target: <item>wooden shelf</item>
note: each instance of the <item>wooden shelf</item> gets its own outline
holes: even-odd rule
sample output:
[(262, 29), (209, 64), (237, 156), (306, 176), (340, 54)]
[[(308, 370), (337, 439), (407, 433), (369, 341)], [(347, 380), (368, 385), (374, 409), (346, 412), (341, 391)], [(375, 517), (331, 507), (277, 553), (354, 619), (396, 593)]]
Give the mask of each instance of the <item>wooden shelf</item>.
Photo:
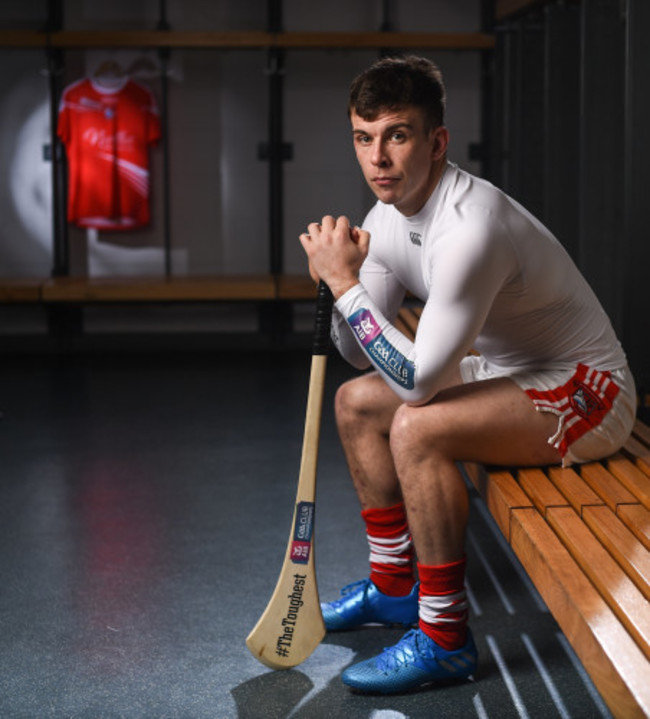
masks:
[(30, 302), (38, 302), (41, 298), (41, 290), (42, 280), (30, 278), (0, 278), (0, 304), (4, 304)]
[(312, 300), (316, 299), (317, 293), (317, 287), (313, 280), (308, 276), (281, 275), (276, 278), (277, 298), (285, 300)]
[(268, 33), (259, 32), (156, 31), (63, 31), (55, 32), (50, 35), (50, 42), (53, 47), (62, 48), (109, 47), (147, 47), (224, 48), (262, 48), (270, 45), (273, 36)]
[(62, 31), (51, 33), (32, 31), (5, 31), (0, 31), (0, 47), (54, 47), (59, 49), (132, 47), (148, 48), (157, 47), (199, 49), (203, 48), (228, 49), (266, 49), (270, 48), (307, 49), (413, 48), (475, 50), (492, 49), (495, 43), (493, 35), (482, 33), (394, 33), (380, 32), (358, 33), (305, 32), (287, 33), (182, 31)]
[(489, 49), (494, 47), (494, 39), (492, 35), (481, 33), (391, 33), (384, 32), (366, 33), (341, 33), (314, 32), (310, 33), (285, 33), (274, 36), (274, 46), (288, 48), (389, 48), (423, 48), (446, 49)]
[(46, 47), (48, 35), (46, 33), (34, 31), (16, 31), (0, 30), (0, 47), (15, 47), (19, 48), (42, 47)]
[(106, 303), (115, 302), (163, 302), (269, 300), (275, 297), (275, 284), (271, 275), (250, 276), (245, 276), (154, 278), (90, 278), (60, 277), (45, 281), (42, 286), (42, 299), (46, 302)]
[(37, 279), (0, 278), (0, 305), (23, 302), (41, 302), (52, 303), (63, 302), (82, 303), (139, 302), (233, 301), (284, 300), (295, 301), (316, 299), (316, 285), (308, 275), (231, 275), (160, 277), (61, 277)]

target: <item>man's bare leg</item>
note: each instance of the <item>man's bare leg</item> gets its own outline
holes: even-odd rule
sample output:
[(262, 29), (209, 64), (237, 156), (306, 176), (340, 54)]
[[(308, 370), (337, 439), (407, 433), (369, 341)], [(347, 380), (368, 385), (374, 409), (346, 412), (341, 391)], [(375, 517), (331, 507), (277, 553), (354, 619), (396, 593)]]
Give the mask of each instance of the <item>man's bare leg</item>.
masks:
[(336, 397), (336, 417), (339, 434), (350, 472), (362, 509), (387, 507), (403, 501), (389, 443), (389, 434), (394, 415), (401, 402), (378, 374), (367, 374), (349, 381), (340, 387)]
[(322, 604), (323, 617), (328, 631), (339, 631), (354, 628), (367, 623), (399, 624), (409, 627), (418, 620), (418, 590), (415, 584), (413, 548), (399, 485), (390, 450), (389, 433), (394, 414), (401, 402), (378, 375), (370, 374), (349, 381), (339, 389), (336, 399), (336, 415), (339, 432), (351, 475), (360, 503), (371, 552), (370, 577), (343, 588), (341, 598)]
[(452, 387), (442, 392), (429, 404), (418, 407), (401, 405), (396, 411), (390, 433), (391, 458), (398, 476), (419, 561), (425, 564), (441, 564), (457, 560), (463, 556), (468, 513), (467, 491), (456, 461), (473, 461), (486, 464), (521, 465), (555, 464), (560, 461), (559, 453), (546, 441), (557, 429), (557, 418), (547, 413), (539, 413), (525, 393), (511, 380), (500, 379)]
[(351, 475), (362, 509), (390, 506), (405, 499), (418, 554), (426, 562), (452, 561), (462, 555), (467, 521), (467, 494), (464, 481), (456, 465), (456, 461), (475, 461), (487, 464), (520, 465), (554, 464), (560, 461), (559, 453), (546, 441), (556, 431), (557, 419), (553, 415), (537, 412), (532, 402), (516, 384), (506, 378), (450, 387), (442, 392), (429, 404), (422, 406), (403, 405), (378, 374), (369, 374), (347, 382), (337, 392), (336, 413), (339, 432)]
[[(456, 463), (463, 460), (494, 464), (547, 464), (559, 462), (559, 453), (546, 442), (556, 429), (557, 418), (547, 414), (539, 414), (526, 394), (510, 380), (503, 379), (450, 387), (442, 392), (429, 404), (415, 407), (401, 404), (396, 408), (388, 434), (390, 471), (375, 476), (373, 464), (356, 453), (369, 445), (353, 441), (350, 455), (355, 461), (356, 486), (360, 487), (365, 499), (386, 496), (381, 492), (374, 494), (368, 488), (376, 476), (381, 476), (381, 487), (391, 487), (390, 478), (396, 476), (416, 550), (420, 582), (418, 630), (406, 634), (395, 646), (387, 648), (378, 656), (350, 667), (342, 675), (343, 682), (357, 689), (390, 693), (403, 691), (437, 680), (462, 679), (472, 675), (476, 669), (478, 654), (472, 635), (467, 629), (467, 608), (464, 584), (465, 569), (464, 548), (468, 514), (468, 493)], [(367, 434), (362, 421), (357, 426), (358, 435)], [(350, 425), (348, 432), (353, 435), (354, 425)], [(381, 445), (376, 436), (373, 444)]]

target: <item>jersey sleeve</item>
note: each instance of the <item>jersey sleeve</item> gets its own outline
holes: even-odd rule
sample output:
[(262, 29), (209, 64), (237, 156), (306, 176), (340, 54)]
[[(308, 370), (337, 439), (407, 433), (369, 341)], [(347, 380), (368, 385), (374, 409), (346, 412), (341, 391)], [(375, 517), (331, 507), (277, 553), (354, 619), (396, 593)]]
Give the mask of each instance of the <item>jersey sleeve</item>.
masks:
[[(359, 275), (360, 283), (385, 317), (394, 320), (401, 306), (405, 293), (405, 289), (386, 265), (373, 252), (372, 243), (374, 214), (371, 210), (364, 223), (363, 229), (369, 231), (371, 236), (369, 253), (361, 268)], [(361, 370), (369, 368), (371, 364), (370, 358), (359, 344), (352, 330), (346, 317), (335, 304), (332, 316), (332, 341), (342, 356), (353, 366)]]
[(514, 253), (508, 242), (488, 242), (482, 229), (477, 229), (475, 236), (447, 238), (432, 256), (430, 270), (430, 291), (421, 316), (414, 343), (392, 324), (395, 314), (387, 314), (363, 284), (356, 285), (337, 301), (336, 308), (346, 322), (361, 351), (400, 398), (410, 404), (422, 404), (431, 400), (455, 375), (460, 361), (467, 353), (484, 324), (495, 296), (506, 281), (516, 262)]
[[(381, 263), (370, 255), (362, 266), (359, 277), (361, 286), (365, 291), (368, 297), (372, 297), (374, 305), (378, 308), (382, 315), (393, 321), (397, 315), (405, 294), (405, 290), (390, 271)], [(371, 361), (368, 355), (359, 344), (347, 317), (340, 310), (337, 303), (334, 308), (332, 319), (332, 338), (335, 345), (343, 357), (352, 365), (358, 369), (366, 369), (371, 366)]]

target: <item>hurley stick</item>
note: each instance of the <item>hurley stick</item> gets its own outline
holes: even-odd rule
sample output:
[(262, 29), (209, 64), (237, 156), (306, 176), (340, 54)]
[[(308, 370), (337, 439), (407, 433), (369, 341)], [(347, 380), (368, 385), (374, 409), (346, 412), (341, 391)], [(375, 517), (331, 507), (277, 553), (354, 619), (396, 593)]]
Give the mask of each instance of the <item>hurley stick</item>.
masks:
[(307, 658), (320, 643), (326, 632), (321, 612), (316, 577), (313, 538), (317, 465), (325, 377), (332, 309), (332, 296), (328, 287), (321, 281), (318, 288), (318, 293), (309, 387), (300, 470), (298, 481), (292, 527), (283, 563), (275, 589), (264, 611), (246, 640), (247, 647), (258, 660), (274, 669), (284, 669), (296, 666)]

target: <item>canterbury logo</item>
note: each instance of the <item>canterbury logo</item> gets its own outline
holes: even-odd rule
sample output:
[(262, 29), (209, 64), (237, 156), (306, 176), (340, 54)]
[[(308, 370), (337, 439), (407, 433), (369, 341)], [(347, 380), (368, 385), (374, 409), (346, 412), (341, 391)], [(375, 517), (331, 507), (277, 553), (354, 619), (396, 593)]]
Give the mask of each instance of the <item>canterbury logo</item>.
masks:
[(410, 240), (414, 245), (421, 246), (421, 234), (416, 232), (409, 232), (409, 236)]

